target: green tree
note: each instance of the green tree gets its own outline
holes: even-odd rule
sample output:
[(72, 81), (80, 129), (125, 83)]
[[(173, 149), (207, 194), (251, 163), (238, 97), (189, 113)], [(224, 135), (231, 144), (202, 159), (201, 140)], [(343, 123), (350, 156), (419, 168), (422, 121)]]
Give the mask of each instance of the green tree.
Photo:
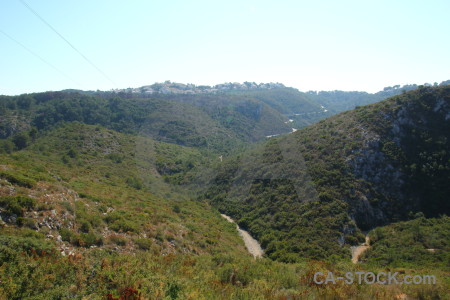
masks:
[(24, 132), (22, 132), (15, 135), (12, 140), (17, 150), (20, 150), (26, 147), (27, 147), (29, 140), (29, 136)]

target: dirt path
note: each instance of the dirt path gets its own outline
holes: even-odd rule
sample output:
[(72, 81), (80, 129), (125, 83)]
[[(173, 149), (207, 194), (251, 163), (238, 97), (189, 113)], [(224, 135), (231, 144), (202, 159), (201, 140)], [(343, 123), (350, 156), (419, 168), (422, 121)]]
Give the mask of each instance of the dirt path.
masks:
[(370, 240), (367, 234), (365, 238), (365, 243), (361, 244), (363, 245), (351, 247), (352, 257), (352, 263), (356, 264), (357, 262), (358, 264), (359, 259), (363, 252), (370, 248)]
[[(240, 229), (238, 225), (236, 224), (237, 229), (244, 242), (245, 245), (250, 254), (252, 254), (255, 258), (257, 257), (261, 257), (264, 253), (258, 241), (253, 238), (247, 231)], [(222, 214), (220, 215), (228, 221), (228, 222), (235, 223), (233, 219), (232, 220), (229, 216)]]

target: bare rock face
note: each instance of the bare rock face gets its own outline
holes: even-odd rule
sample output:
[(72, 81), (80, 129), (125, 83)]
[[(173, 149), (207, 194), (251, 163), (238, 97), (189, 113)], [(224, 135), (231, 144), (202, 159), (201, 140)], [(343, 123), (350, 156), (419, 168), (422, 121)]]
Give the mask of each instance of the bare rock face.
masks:
[(368, 228), (393, 220), (404, 219), (408, 213), (421, 211), (430, 216), (449, 211), (449, 205), (444, 196), (446, 188), (445, 180), (449, 178), (449, 161), (450, 103), (449, 89), (432, 90), (424, 87), (416, 92), (390, 102), (387, 111), (376, 111), (375, 117), (365, 124), (366, 129), (364, 146), (353, 153), (347, 162), (355, 177), (367, 183), (370, 188), (359, 197), (360, 201), (352, 204), (353, 215), (358, 225)]

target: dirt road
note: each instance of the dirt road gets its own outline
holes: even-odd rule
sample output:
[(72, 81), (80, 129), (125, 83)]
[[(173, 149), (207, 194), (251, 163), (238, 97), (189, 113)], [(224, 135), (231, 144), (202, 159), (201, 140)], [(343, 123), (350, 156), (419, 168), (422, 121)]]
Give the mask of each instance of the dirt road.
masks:
[(358, 264), (359, 259), (363, 252), (370, 248), (370, 240), (367, 234), (365, 240), (365, 241), (366, 242), (359, 246), (357, 246), (351, 247), (352, 255), (352, 263), (356, 264), (357, 262)]
[[(257, 257), (261, 257), (264, 253), (258, 241), (253, 238), (247, 231), (243, 230), (236, 224), (237, 229), (244, 242), (245, 245), (250, 254), (252, 254), (255, 258)], [(233, 219), (232, 220), (229, 216), (222, 214), (221, 215), (221, 216), (231, 223), (235, 223)]]

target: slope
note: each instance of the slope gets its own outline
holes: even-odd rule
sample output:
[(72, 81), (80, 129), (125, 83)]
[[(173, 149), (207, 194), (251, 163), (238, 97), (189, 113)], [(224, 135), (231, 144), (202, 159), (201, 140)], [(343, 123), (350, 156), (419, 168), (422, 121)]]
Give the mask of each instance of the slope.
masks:
[(345, 255), (347, 245), (362, 243), (364, 239), (358, 228), (365, 230), (384, 224), (405, 219), (412, 214), (421, 211), (427, 218), (450, 213), (448, 181), (450, 177), (449, 150), (450, 115), (449, 111), (450, 87), (426, 87), (373, 104), (337, 115), (292, 134), (263, 144), (251, 152), (235, 157), (222, 166), (215, 183), (204, 196), (221, 211), (231, 216), (260, 240), (269, 257), (290, 262), (301, 256), (321, 258), (334, 254)]
[[(183, 188), (183, 184), (199, 177), (203, 167), (211, 168), (210, 163), (228, 166), (202, 147), (189, 147), (156, 141), (148, 137), (121, 133), (103, 127), (71, 122), (43, 130), (27, 129), (7, 140), (2, 140), (2, 144), (21, 148), (0, 155), (0, 213), (2, 220), (0, 227), (0, 299), (48, 299), (71, 298), (108, 299), (227, 299), (332, 298), (345, 299), (382, 296), (391, 299), (402, 292), (417, 298), (445, 297), (449, 284), (441, 280), (434, 286), (420, 285), (411, 287), (360, 285), (318, 285), (313, 282), (315, 272), (342, 274), (361, 271), (362, 267), (341, 261), (335, 256), (326, 257), (327, 262), (302, 260), (295, 264), (285, 264), (264, 258), (255, 260), (247, 253), (234, 225), (221, 218), (219, 213), (206, 203), (190, 200), (192, 192)], [(302, 160), (288, 154), (288, 158), (298, 162), (292, 169), (283, 169), (280, 158), (280, 140), (273, 140), (263, 157), (266, 162), (263, 179), (270, 178), (268, 164), (275, 163), (274, 173), (281, 173), (278, 182), (261, 181), (261, 190), (285, 188), (285, 193), (289, 193), (289, 180), (300, 178), (305, 182), (311, 182), (311, 176), (299, 170), (300, 176), (291, 177), (285, 175), (301, 166)], [(308, 205), (315, 209), (305, 209), (305, 219), (317, 224), (315, 235), (335, 236), (336, 232), (326, 226), (335, 220), (354, 226), (344, 214), (342, 203), (330, 203), (329, 207), (318, 206), (316, 201), (309, 201)], [(289, 213), (291, 207), (282, 202), (282, 195), (266, 194), (269, 203), (275, 196), (279, 201), (269, 209), (276, 210), (277, 205)], [(278, 214), (277, 219), (281, 228), (291, 221)], [(310, 199), (315, 197), (315, 190), (304, 189)], [(244, 154), (247, 164), (251, 163), (252, 156)], [(433, 271), (440, 278), (445, 278), (445, 273)], [(338, 218), (332, 218), (335, 212), (342, 212)], [(308, 223), (303, 221), (297, 233)], [(405, 271), (413, 275), (421, 270)], [(305, 237), (314, 242), (306, 231)], [(256, 199), (260, 191), (254, 189)], [(244, 191), (234, 189), (238, 195)]]

